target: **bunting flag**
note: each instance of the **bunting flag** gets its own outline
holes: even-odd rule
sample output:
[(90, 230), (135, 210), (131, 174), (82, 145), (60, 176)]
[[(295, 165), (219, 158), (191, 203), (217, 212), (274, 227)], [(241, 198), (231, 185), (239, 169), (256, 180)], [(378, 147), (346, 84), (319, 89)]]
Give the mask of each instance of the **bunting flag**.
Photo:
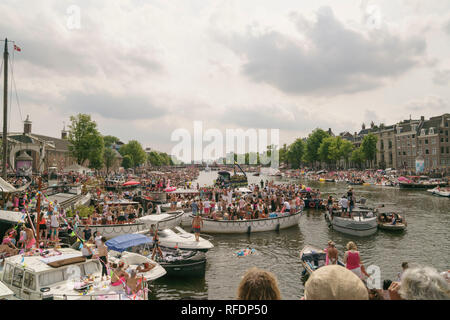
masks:
[(20, 52), (21, 52), (21, 48), (16, 45), (14, 45), (14, 50)]

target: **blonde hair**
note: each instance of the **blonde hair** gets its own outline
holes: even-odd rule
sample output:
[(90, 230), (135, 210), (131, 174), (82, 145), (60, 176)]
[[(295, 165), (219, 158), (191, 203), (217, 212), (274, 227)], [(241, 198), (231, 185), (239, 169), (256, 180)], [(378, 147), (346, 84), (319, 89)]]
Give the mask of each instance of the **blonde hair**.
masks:
[(355, 243), (351, 241), (349, 242), (348, 242), (346, 246), (347, 250), (357, 250), (357, 247)]
[(281, 300), (281, 295), (277, 283), (276, 277), (272, 273), (253, 267), (246, 272), (240, 283), (238, 290), (238, 300)]

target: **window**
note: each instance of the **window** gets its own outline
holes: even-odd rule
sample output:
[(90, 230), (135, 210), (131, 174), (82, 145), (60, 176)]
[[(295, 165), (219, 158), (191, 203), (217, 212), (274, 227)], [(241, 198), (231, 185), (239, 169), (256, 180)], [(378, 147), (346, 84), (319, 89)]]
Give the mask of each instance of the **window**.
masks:
[(21, 268), (16, 267), (14, 271), (14, 273), (12, 281), (12, 285), (16, 287), (20, 288), (22, 287), (22, 283), (24, 272), (25, 271)]
[(442, 142), (444, 142), (444, 138), (442, 136), (441, 141)]
[(428, 144), (428, 139), (425, 139), (425, 144)]
[(406, 155), (406, 153), (407, 152), (403, 151), (403, 155)]
[(429, 154), (429, 150), (427, 149), (425, 149), (425, 154)]
[(436, 138), (432, 138), (431, 141), (432, 144), (436, 144)]
[(55, 271), (47, 272), (43, 274), (39, 275), (39, 281), (40, 287), (44, 287), (60, 282), (62, 282), (64, 279), (63, 271), (61, 270), (57, 270)]
[(419, 135), (424, 136), (425, 134), (425, 129), (421, 129), (421, 134)]
[(429, 130), (429, 134), (432, 135), (430, 134), (434, 134), (434, 129), (432, 126)]
[(441, 154), (444, 154), (444, 147), (441, 147)]
[(449, 153), (449, 147), (446, 147), (446, 153)]
[(433, 167), (437, 167), (437, 160), (435, 159), (433, 159)]
[(432, 154), (435, 155), (437, 152), (437, 148), (433, 148), (432, 150)]
[(11, 284), (12, 276), (13, 272), (13, 268), (11, 264), (6, 264), (5, 269), (3, 275), (3, 281), (8, 284)]
[[(415, 134), (413, 134), (412, 137), (413, 140), (415, 138)], [(414, 131), (415, 131), (415, 130), (414, 129)]]
[(36, 279), (35, 275), (29, 272), (25, 272), (24, 283), (24, 287), (32, 290), (36, 290)]

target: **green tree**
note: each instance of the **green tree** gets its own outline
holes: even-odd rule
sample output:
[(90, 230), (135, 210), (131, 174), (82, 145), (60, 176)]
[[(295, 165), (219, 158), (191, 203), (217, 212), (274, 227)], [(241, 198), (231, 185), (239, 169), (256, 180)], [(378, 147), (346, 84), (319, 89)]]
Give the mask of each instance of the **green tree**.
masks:
[(159, 156), (158, 152), (154, 151), (151, 151), (148, 156), (148, 160), (152, 166), (160, 166), (162, 165), (160, 156)]
[(129, 168), (133, 167), (133, 161), (130, 155), (129, 156), (128, 154), (123, 156), (122, 165), (125, 169), (129, 169)]
[(357, 148), (359, 149), (354, 149), (352, 152), (350, 160), (354, 163), (359, 167), (361, 166), (361, 165), (364, 161), (364, 155), (361, 149), (362, 148)]
[(91, 119), (90, 115), (84, 114), (79, 114), (76, 116), (70, 116), (71, 123), (69, 126), (69, 130), (68, 139), (70, 143), (69, 146), (69, 152), (76, 160), (79, 165), (83, 165), (89, 159), (91, 169), (92, 168), (101, 168), (103, 158), (104, 142), (102, 137), (97, 129), (97, 123)]
[(304, 154), (305, 146), (305, 145), (302, 139), (298, 138), (288, 147), (287, 154), (287, 158), (292, 168), (297, 169), (301, 167), (302, 159)]
[(372, 168), (373, 159), (374, 160), (375, 160), (377, 149), (376, 145), (378, 140), (378, 137), (371, 133), (367, 134), (369, 135), (364, 136), (363, 140), (361, 144), (361, 150), (364, 155), (365, 160), (369, 161)]
[(113, 146), (114, 144), (118, 144), (120, 141), (120, 139), (114, 136), (108, 135), (103, 137), (104, 141), (105, 147), (109, 148)]
[(116, 155), (115, 151), (109, 147), (106, 147), (104, 151), (104, 164), (108, 173), (109, 173), (109, 169), (113, 166), (116, 159), (117, 158)]
[(119, 151), (122, 156), (129, 155), (132, 161), (132, 167), (136, 167), (146, 162), (147, 156), (141, 145), (138, 141), (134, 140), (131, 140), (126, 144), (121, 147)]
[(342, 143), (340, 147), (340, 152), (342, 157), (345, 161), (346, 166), (348, 167), (348, 162), (352, 154), (353, 149), (354, 151), (354, 147), (353, 145), (350, 141), (346, 140), (342, 140)]
[(321, 129), (315, 129), (309, 136), (306, 143), (306, 147), (305, 160), (310, 163), (314, 168), (316, 163), (316, 162), (320, 160), (320, 157), (318, 151), (322, 142), (325, 138), (329, 137), (328, 133)]
[(317, 152), (318, 152), (319, 159), (327, 164), (329, 168), (331, 161), (332, 163), (331, 152), (332, 145), (334, 142), (334, 138), (332, 137), (327, 137), (322, 140), (322, 141)]

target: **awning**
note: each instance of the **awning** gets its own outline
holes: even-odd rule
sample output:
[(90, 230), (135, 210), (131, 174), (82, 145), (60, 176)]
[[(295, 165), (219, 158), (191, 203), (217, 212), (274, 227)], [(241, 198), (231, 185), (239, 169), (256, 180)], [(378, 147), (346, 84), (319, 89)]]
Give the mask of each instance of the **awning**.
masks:
[(3, 179), (1, 177), (0, 179), (0, 192), (7, 193), (19, 192), (18, 191), (18, 189), (17, 189), (9, 183)]
[(139, 185), (140, 183), (140, 182), (132, 180), (130, 181), (128, 181), (123, 184), (123, 186), (130, 186)]
[(126, 234), (111, 239), (109, 240), (105, 243), (109, 250), (113, 250), (115, 251), (122, 252), (129, 248), (140, 245), (152, 243), (152, 239), (144, 235), (140, 234)]

